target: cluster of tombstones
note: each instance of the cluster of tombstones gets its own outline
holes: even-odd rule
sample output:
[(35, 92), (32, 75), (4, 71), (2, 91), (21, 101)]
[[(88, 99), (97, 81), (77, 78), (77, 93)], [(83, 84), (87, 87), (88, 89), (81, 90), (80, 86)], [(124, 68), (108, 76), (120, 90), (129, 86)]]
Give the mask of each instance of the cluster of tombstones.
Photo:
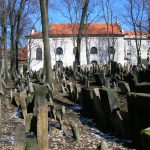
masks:
[[(61, 86), (63, 92), (68, 92), (71, 96), (73, 100), (81, 105), (86, 113), (90, 114), (94, 118), (97, 123), (98, 127), (105, 132), (109, 132), (118, 136), (126, 139), (130, 139), (133, 141), (133, 145), (140, 148), (146, 150), (150, 149), (150, 116), (149, 118), (150, 110), (150, 66), (146, 67), (143, 65), (133, 66), (129, 65), (123, 67), (122, 65), (115, 62), (111, 62), (107, 65), (92, 65), (82, 66), (78, 67), (78, 71), (74, 74), (74, 69), (70, 67), (63, 68), (63, 72), (59, 73), (59, 77), (62, 77)], [(126, 111), (120, 107), (120, 103), (119, 99), (126, 103), (127, 103), (127, 109)], [(73, 81), (71, 80), (72, 76), (75, 80)]]

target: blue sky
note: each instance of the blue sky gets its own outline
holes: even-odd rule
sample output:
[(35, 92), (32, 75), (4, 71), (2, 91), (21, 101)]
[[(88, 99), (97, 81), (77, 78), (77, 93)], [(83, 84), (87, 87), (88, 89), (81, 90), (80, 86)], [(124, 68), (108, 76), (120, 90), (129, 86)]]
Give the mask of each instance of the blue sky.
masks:
[[(65, 15), (69, 14), (68, 13), (64, 7), (64, 5), (60, 2), (63, 0), (51, 0), (51, 2), (53, 5), (54, 9), (50, 7), (49, 8), (49, 22), (52, 23), (67, 23), (71, 21), (69, 20), (65, 17), (62, 14), (58, 9), (59, 9), (64, 12)], [(113, 11), (115, 18), (114, 16), (115, 20), (117, 18), (121, 26), (124, 30), (128, 30), (131, 29), (127, 26), (126, 21), (124, 17), (125, 12), (127, 11), (124, 6), (125, 6), (125, 4), (127, 0), (112, 0), (116, 3), (112, 4), (114, 5)], [(35, 25), (35, 26), (37, 30), (37, 31), (41, 31), (41, 21), (39, 18), (39, 20)], [(91, 14), (95, 17), (96, 14), (97, 16), (97, 12), (101, 9), (100, 6), (97, 6), (94, 8), (94, 12)], [(97, 22), (104, 22), (104, 21), (99, 15), (99, 21)], [(96, 0), (91, 0), (91, 2), (94, 1)], [(98, 0), (96, 1), (101, 1), (99, 0)]]

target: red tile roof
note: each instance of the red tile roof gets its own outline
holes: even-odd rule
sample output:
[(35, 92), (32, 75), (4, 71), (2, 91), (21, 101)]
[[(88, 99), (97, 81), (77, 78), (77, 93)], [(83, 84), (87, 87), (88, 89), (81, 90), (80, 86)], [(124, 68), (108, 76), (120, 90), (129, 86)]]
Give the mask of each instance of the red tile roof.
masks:
[(28, 57), (28, 46), (24, 46), (26, 47), (20, 49), (19, 51), (20, 51), (18, 59), (20, 61), (27, 61)]
[[(148, 32), (144, 32), (136, 31), (136, 35), (138, 36), (142, 36), (141, 35), (145, 37), (149, 37), (150, 35)], [(131, 37), (135, 35), (135, 32), (133, 31), (124, 31), (124, 34), (129, 37)]]
[[(109, 34), (122, 35), (123, 35), (122, 31), (120, 27), (117, 23), (109, 24), (108, 25), (108, 33), (107, 31), (107, 24), (105, 23), (91, 23), (93, 24), (88, 24), (87, 30), (88, 31), (84, 30), (83, 35), (85, 32), (89, 35), (107, 35), (109, 32)], [(60, 24), (51, 24), (49, 34), (55, 36), (66, 36), (77, 35), (78, 33), (79, 28), (79, 24), (62, 23)], [(42, 32), (33, 32), (35, 33), (31, 34), (31, 37), (40, 37), (42, 36)]]

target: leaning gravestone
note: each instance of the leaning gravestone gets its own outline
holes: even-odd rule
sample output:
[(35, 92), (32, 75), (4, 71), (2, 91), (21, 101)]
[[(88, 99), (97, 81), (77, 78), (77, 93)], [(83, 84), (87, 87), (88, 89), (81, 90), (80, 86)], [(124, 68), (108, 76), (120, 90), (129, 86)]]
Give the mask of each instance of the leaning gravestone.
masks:
[[(100, 90), (101, 101), (103, 112), (104, 112), (105, 120), (105, 124), (104, 122), (105, 129), (111, 132), (113, 129), (114, 128), (124, 128), (120, 126), (122, 125), (122, 120), (118, 118), (118, 120), (117, 118), (118, 124), (119, 126), (116, 127), (117, 124), (116, 123), (114, 124), (113, 125), (114, 121), (112, 120), (116, 118), (114, 117), (118, 117), (117, 110), (118, 112), (120, 108), (119, 107), (118, 99), (117, 98), (117, 94), (115, 89), (107, 88), (103, 88), (101, 89)], [(123, 129), (119, 129), (121, 130)]]
[(119, 82), (118, 83), (118, 87), (120, 88), (121, 92), (121, 94), (125, 95), (129, 93), (130, 93), (130, 88), (127, 82), (121, 81)]
[(150, 116), (149, 118), (150, 110), (150, 94), (140, 93), (131, 93), (127, 95), (128, 110), (129, 114), (129, 119), (131, 127), (132, 135), (132, 139), (135, 145), (138, 145), (136, 146), (141, 147), (140, 133), (142, 129), (149, 127), (150, 123)]

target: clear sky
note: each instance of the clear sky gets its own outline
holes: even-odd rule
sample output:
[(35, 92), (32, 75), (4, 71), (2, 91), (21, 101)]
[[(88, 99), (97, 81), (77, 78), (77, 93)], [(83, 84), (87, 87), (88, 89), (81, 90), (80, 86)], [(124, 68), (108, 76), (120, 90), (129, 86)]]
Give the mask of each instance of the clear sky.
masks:
[[(49, 13), (49, 22), (52, 23), (64, 23), (69, 22), (71, 21), (64, 16), (68, 16), (68, 10), (67, 12), (66, 8), (62, 2), (64, 0), (50, 0)], [(114, 16), (114, 21), (118, 20), (121, 26), (124, 30), (130, 30), (129, 26), (127, 25), (125, 15), (128, 10), (125, 8), (127, 0), (111, 0), (109, 1), (113, 1), (112, 8), (112, 9)], [(102, 9), (99, 5), (95, 5), (91, 17), (91, 18), (96, 16), (98, 12), (101, 12), (102, 14)], [(35, 25), (37, 31), (41, 31), (41, 21), (39, 18), (39, 20)], [(105, 22), (103, 18), (101, 16), (103, 15), (101, 15), (97, 17), (96, 22)], [(95, 1), (99, 2), (102, 0), (90, 0), (91, 4), (95, 2)]]

